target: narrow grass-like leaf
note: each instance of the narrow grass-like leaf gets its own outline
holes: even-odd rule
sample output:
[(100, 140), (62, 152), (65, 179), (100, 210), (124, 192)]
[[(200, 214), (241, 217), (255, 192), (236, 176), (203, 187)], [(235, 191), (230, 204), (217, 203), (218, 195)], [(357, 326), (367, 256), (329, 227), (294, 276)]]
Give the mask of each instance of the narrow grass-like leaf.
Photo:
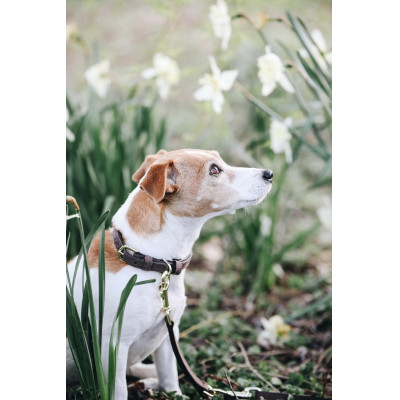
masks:
[[(130, 279), (123, 290), (121, 294), (119, 305), (113, 321), (110, 337), (109, 348), (108, 373), (108, 377), (107, 382), (109, 399), (112, 400), (115, 389), (115, 379), (117, 359), (117, 354), (118, 354), (116, 349), (117, 345), (114, 347), (113, 340), (114, 342), (114, 333), (115, 325), (117, 321), (124, 309), (128, 298), (135, 284), (137, 279), (137, 275), (135, 273)], [(120, 334), (117, 339), (117, 344), (119, 344)]]
[(103, 222), (101, 234), (101, 238), (100, 242), (98, 264), (98, 275), (99, 305), (99, 336), (100, 352), (102, 347), (102, 331), (104, 311), (105, 301), (105, 258), (104, 253), (105, 231), (105, 223)]
[(89, 295), (88, 286), (87, 281), (84, 287), (82, 298), (81, 311), (81, 321), (84, 332), (88, 333), (87, 332), (89, 328)]
[(84, 269), (86, 276), (86, 281), (88, 293), (89, 305), (89, 311), (91, 322), (91, 333), (93, 341), (93, 350), (97, 380), (102, 398), (105, 398), (106, 394), (106, 385), (105, 378), (103, 374), (100, 350), (98, 332), (97, 327), (94, 301), (92, 289), (90, 273), (88, 261), (88, 256), (86, 242), (83, 229), (81, 218), (78, 218), (78, 223), (80, 234), (83, 251), (84, 263)]
[[(109, 214), (109, 211), (105, 211), (91, 229), (85, 240), (85, 246), (89, 247), (92, 240), (94, 236), (103, 222), (106, 220)], [(80, 261), (83, 255), (83, 247), (82, 247), (78, 255), (75, 267), (72, 284), (72, 288), (74, 288), (77, 270), (80, 263)]]
[(70, 347), (78, 372), (84, 392), (92, 398), (93, 394), (96, 393), (96, 387), (91, 359), (88, 345), (75, 303), (67, 288), (66, 293), (66, 315), (67, 319), (66, 322), (67, 336)]
[(302, 70), (306, 73), (309, 79), (306, 80), (306, 82), (309, 86), (311, 89), (316, 90), (316, 94), (319, 98), (321, 97), (319, 94), (318, 90), (322, 91), (330, 100), (332, 97), (332, 92), (328, 89), (326, 87), (322, 82), (319, 76), (315, 72), (308, 64), (297, 50), (296, 55), (297, 53), (297, 59), (301, 65), (302, 66)]

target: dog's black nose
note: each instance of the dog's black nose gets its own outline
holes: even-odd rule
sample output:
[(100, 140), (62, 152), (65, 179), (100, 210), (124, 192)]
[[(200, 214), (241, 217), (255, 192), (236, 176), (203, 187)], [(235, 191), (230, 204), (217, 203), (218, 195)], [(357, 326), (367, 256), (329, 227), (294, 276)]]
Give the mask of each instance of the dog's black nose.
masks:
[(273, 180), (273, 171), (269, 169), (265, 169), (267, 170), (264, 170), (262, 175), (264, 179), (269, 181), (270, 182), (274, 181)]

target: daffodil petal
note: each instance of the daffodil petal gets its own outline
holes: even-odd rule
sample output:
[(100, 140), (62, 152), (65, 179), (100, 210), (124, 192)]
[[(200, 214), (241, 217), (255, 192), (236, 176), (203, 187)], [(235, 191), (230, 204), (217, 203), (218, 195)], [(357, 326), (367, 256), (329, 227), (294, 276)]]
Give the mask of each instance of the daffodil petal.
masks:
[(232, 86), (238, 75), (238, 71), (236, 70), (227, 70), (229, 71), (224, 71), (221, 73), (220, 80), (220, 89), (226, 91), (231, 90)]
[(111, 80), (109, 75), (110, 65), (110, 60), (104, 60), (88, 68), (84, 74), (85, 78), (89, 85), (96, 93), (100, 98), (105, 98), (111, 84)]
[(278, 82), (287, 92), (291, 93), (294, 93), (295, 91), (291, 83), (285, 74), (282, 72), (283, 73), (279, 75)]
[(209, 60), (213, 76), (216, 78), (217, 77), (219, 77), (221, 72), (217, 65), (215, 60), (213, 56), (209, 56)]
[(208, 84), (206, 84), (201, 87), (195, 92), (194, 91), (193, 97), (198, 101), (209, 101), (213, 100), (214, 94), (214, 92), (212, 86)]
[(170, 86), (164, 79), (158, 78), (156, 82), (157, 89), (160, 96), (163, 100), (167, 99), (169, 94)]
[(213, 108), (216, 113), (219, 114), (222, 112), (222, 107), (224, 103), (224, 98), (221, 92), (219, 91), (215, 93), (213, 99)]
[(276, 85), (276, 83), (274, 82), (269, 83), (263, 84), (262, 89), (262, 96), (267, 96), (275, 89)]
[(226, 50), (228, 46), (228, 45), (231, 35), (232, 29), (231, 31), (231, 26), (229, 25), (230, 26), (226, 26), (224, 31), (222, 39), (221, 48), (222, 50)]

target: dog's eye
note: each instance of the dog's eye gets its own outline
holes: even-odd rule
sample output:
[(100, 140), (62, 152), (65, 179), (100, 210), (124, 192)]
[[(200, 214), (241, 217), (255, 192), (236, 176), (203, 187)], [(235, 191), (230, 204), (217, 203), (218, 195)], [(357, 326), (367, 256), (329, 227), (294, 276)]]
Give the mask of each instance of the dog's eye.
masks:
[(221, 169), (214, 164), (210, 167), (210, 175), (214, 175), (215, 176), (220, 174), (221, 170)]

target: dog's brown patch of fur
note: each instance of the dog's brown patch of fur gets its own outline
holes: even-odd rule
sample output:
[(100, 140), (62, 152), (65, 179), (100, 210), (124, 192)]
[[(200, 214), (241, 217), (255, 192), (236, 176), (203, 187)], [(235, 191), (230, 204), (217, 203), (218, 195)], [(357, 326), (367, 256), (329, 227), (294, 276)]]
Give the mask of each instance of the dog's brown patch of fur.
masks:
[(145, 235), (156, 233), (161, 230), (164, 220), (164, 203), (156, 203), (145, 191), (140, 191), (135, 196), (129, 207), (127, 217), (129, 224), (134, 231), (140, 234)]
[[(104, 254), (105, 260), (105, 270), (109, 272), (117, 272), (123, 267), (127, 265), (119, 259), (116, 248), (114, 244), (113, 236), (111, 231), (107, 230), (105, 233)], [(93, 239), (90, 248), (88, 252), (88, 260), (90, 268), (98, 268), (98, 263), (101, 235), (100, 231)]]

